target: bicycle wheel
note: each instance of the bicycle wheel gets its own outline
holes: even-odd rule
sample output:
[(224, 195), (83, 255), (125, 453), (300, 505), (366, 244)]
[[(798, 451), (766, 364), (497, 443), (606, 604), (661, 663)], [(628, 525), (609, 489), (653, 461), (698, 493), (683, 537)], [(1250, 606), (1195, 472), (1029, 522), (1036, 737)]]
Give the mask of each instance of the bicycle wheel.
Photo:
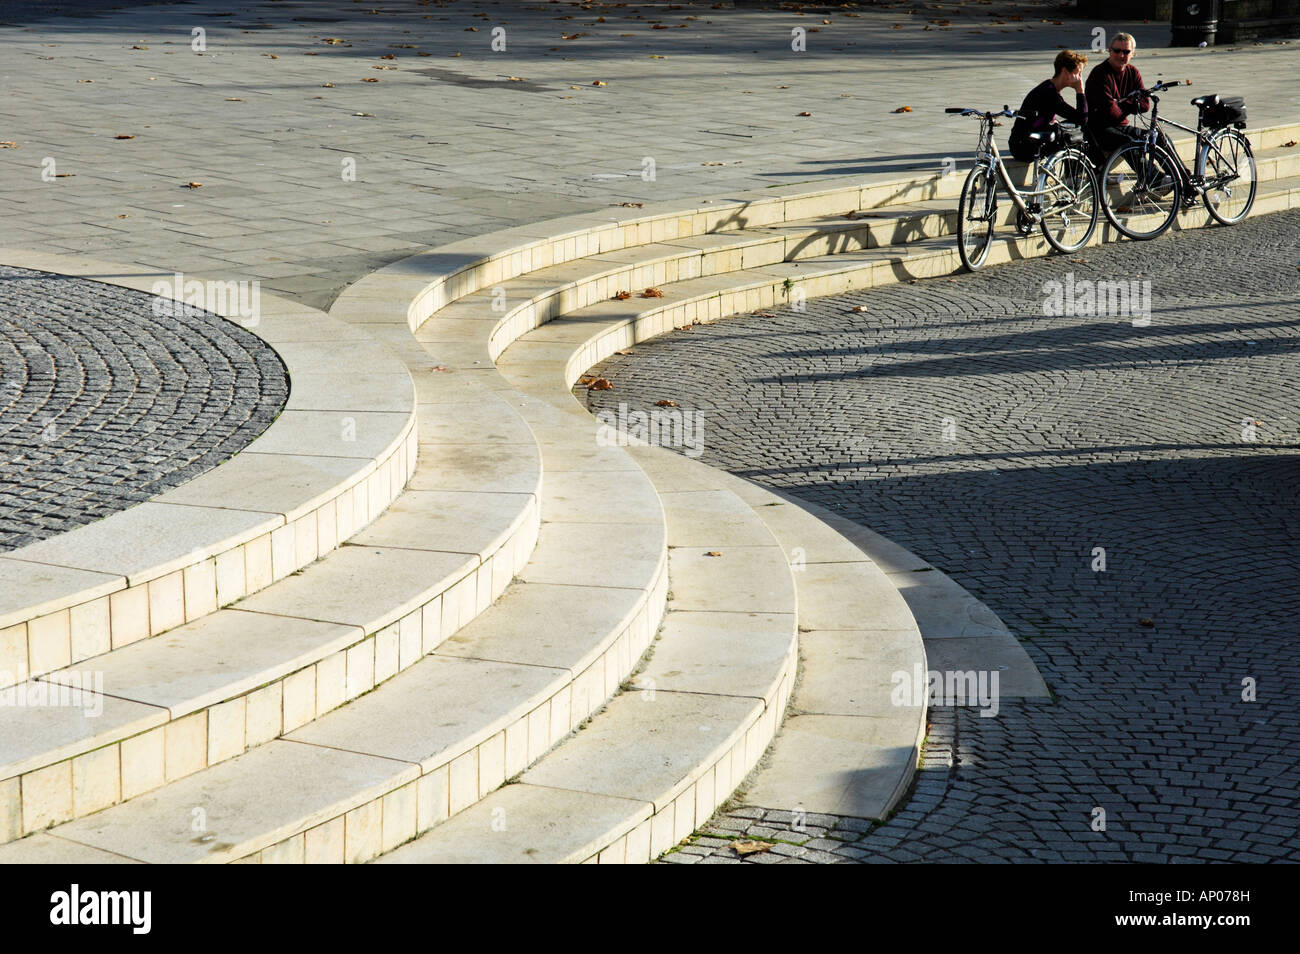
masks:
[(1173, 222), (1180, 207), (1182, 196), (1182, 185), (1176, 161), (1163, 150), (1143, 142), (1135, 142), (1118, 148), (1109, 158), (1102, 173), (1103, 209), (1109, 222), (1122, 234), (1132, 239), (1143, 240), (1157, 237), (1167, 230)]
[(1223, 225), (1232, 225), (1245, 219), (1254, 203), (1258, 183), (1255, 160), (1248, 139), (1238, 129), (1224, 128), (1212, 134), (1198, 154), (1196, 171), (1204, 183), (1203, 201), (1210, 215)]
[(983, 165), (976, 165), (969, 174), (963, 186), (958, 208), (958, 224), (959, 252), (963, 265), (972, 272), (981, 267), (985, 260), (992, 242), (995, 214), (994, 190), (996, 185), (989, 168)]
[(1074, 252), (1086, 245), (1094, 233), (1100, 215), (1098, 192), (1095, 175), (1090, 162), (1082, 153), (1072, 149), (1065, 149), (1049, 157), (1042, 166), (1042, 184), (1037, 187), (1048, 191), (1042, 200), (1043, 214), (1041, 225), (1044, 236), (1053, 248), (1062, 253)]

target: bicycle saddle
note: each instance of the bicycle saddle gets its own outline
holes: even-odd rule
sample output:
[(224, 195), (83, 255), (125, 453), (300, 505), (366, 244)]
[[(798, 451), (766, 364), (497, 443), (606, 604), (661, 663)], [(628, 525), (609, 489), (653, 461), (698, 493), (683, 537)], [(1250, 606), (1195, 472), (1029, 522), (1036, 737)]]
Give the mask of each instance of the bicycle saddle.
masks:
[(1214, 94), (1209, 94), (1192, 99), (1189, 104), (1198, 107), (1214, 105), (1218, 103), (1218, 93)]

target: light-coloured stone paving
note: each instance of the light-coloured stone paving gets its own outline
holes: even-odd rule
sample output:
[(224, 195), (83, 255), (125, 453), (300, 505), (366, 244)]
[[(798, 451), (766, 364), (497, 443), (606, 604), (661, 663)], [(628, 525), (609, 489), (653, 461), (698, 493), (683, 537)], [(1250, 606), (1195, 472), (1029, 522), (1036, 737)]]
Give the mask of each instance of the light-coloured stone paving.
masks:
[[(820, 14), (699, 4), (453, 2), (361, 8), (351, 3), (253, 2), (237, 6), (202, 0), (194, 4), (132, 7), (94, 18), (45, 18), (0, 28), (0, 77), (8, 93), (0, 161), (0, 200), (7, 244), (264, 282), (266, 288), (322, 308), (350, 281), (421, 248), (572, 212), (807, 181), (859, 172), (940, 169), (948, 156), (964, 165), (974, 146), (974, 128), (941, 113), (944, 105), (1013, 105), (1046, 74), (1058, 46), (1090, 49), (1093, 26), (1135, 32), (1144, 78), (1193, 78), (1196, 93), (1223, 91), (1246, 95), (1253, 126), (1277, 123), (1300, 112), (1292, 46), (1274, 43), (1200, 51), (1168, 49), (1166, 24), (1097, 24), (1064, 15), (1054, 3), (968, 7), (926, 2)], [(1191, 107), (1172, 95), (1170, 118), (1192, 119)], [(793, 52), (793, 29), (803, 27), (806, 52)], [(496, 27), (504, 29), (505, 51), (492, 51)]]

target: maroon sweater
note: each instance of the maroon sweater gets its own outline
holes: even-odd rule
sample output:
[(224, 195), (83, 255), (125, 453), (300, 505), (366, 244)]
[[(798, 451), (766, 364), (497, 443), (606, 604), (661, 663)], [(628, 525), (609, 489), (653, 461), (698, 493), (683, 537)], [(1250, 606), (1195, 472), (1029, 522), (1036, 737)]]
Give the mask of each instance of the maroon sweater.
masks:
[(1097, 65), (1090, 73), (1085, 85), (1089, 125), (1096, 129), (1128, 125), (1128, 114), (1145, 113), (1150, 107), (1149, 97), (1143, 96), (1134, 101), (1119, 103), (1120, 99), (1134, 91), (1144, 88), (1142, 77), (1136, 67), (1127, 65), (1117, 73), (1107, 60)]

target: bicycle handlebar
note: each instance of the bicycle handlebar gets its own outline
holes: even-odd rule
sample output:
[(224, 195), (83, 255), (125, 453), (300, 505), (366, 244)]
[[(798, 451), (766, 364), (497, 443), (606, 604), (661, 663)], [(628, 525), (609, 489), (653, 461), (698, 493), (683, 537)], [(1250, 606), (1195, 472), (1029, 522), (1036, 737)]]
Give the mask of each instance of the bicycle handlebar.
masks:
[(1121, 100), (1127, 100), (1139, 96), (1149, 96), (1179, 86), (1186, 85), (1181, 81), (1162, 81), (1147, 89), (1136, 90), (1121, 98)]
[(998, 117), (1017, 118), (1023, 118), (1016, 110), (1012, 110), (1005, 104), (1001, 111), (984, 111), (973, 108), (951, 107), (945, 108), (945, 112), (951, 114), (959, 114), (964, 116), (973, 115), (982, 118), (994, 118)]

